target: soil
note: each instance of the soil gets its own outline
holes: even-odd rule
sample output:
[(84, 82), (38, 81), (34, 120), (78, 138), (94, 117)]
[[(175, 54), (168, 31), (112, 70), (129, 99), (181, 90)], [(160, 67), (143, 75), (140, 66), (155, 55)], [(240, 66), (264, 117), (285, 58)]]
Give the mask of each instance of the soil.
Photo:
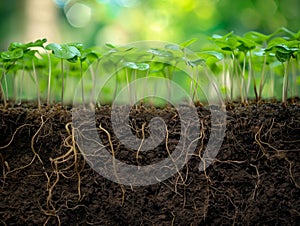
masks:
[[(252, 103), (246, 106), (236, 103), (227, 106), (226, 134), (219, 152), (212, 164), (203, 171), (199, 171), (199, 164), (209, 138), (211, 125), (210, 120), (210, 112), (207, 107), (197, 106), (201, 131), (196, 151), (186, 165), (173, 176), (155, 184), (144, 186), (126, 186), (110, 181), (93, 170), (85, 160), (75, 143), (71, 109), (57, 105), (49, 107), (43, 105), (40, 111), (30, 103), (25, 103), (20, 106), (0, 107), (0, 225), (147, 225), (296, 225), (300, 220), (300, 102), (296, 100), (285, 107), (280, 103), (273, 102), (265, 103)], [(166, 140), (158, 145), (154, 150), (143, 152), (137, 157), (136, 152), (123, 146), (112, 130), (110, 118), (111, 109), (108, 105), (96, 110), (97, 129), (100, 125), (106, 130), (98, 129), (99, 136), (109, 151), (113, 145), (116, 158), (129, 164), (138, 165), (146, 165), (158, 162), (167, 157), (177, 145), (180, 133), (181, 124), (176, 109), (171, 107), (159, 108), (140, 106), (131, 110), (129, 127), (138, 138), (149, 136), (148, 122), (155, 116), (162, 117), (168, 127), (168, 143), (169, 153), (166, 149)]]

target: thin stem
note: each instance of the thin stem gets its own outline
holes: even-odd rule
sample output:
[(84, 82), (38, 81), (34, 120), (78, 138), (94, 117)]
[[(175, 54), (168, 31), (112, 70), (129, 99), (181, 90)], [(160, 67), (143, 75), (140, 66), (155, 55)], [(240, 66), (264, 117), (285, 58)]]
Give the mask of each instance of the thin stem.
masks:
[(61, 104), (63, 108), (64, 106), (64, 70), (63, 59), (61, 59), (61, 73), (62, 77), (61, 75), (62, 79), (62, 83), (61, 98)]
[(264, 58), (264, 61), (262, 70), (260, 83), (259, 87), (259, 91), (258, 100), (261, 100), (263, 87), (264, 87), (264, 81), (265, 73), (266, 65), (267, 57), (267, 53)]
[(128, 68), (126, 68), (125, 71), (126, 76), (126, 80), (128, 92), (129, 97), (130, 101), (130, 105), (132, 106), (132, 101), (130, 89), (129, 85), (129, 81)]
[(6, 98), (6, 102), (8, 100), (8, 96), (9, 96), (8, 92), (8, 88), (7, 77), (6, 79), (7, 74), (5, 72), (4, 75), (4, 80), (5, 86), (5, 90), (6, 96), (5, 94)]
[(119, 75), (117, 66), (115, 66), (116, 75), (115, 78), (115, 87), (113, 96), (113, 100), (112, 100), (113, 102), (116, 98), (118, 89), (118, 79)]
[(19, 98), (19, 103), (17, 104), (21, 104), (22, 102), (22, 98), (23, 88), (25, 73), (25, 64), (23, 60), (22, 70), (21, 81), (21, 83), (19, 91), (19, 96), (18, 100)]
[(233, 52), (232, 54), (232, 70), (230, 82), (230, 90), (231, 88), (230, 93), (230, 99), (233, 100), (233, 88), (234, 90), (233, 84), (234, 84), (233, 82), (235, 70), (235, 57)]
[(80, 70), (81, 84), (82, 98), (83, 106), (85, 106), (85, 101), (84, 92), (84, 88), (83, 73), (82, 62), (80, 59)]
[(223, 79), (221, 80), (223, 80), (223, 84), (225, 96), (226, 98), (226, 102), (228, 102), (229, 96), (228, 97), (227, 82), (227, 72), (226, 68), (228, 67), (226, 67), (225, 58), (222, 63), (223, 67), (222, 72)]
[(98, 74), (98, 68), (100, 60), (97, 60), (97, 62), (95, 70), (93, 70), (93, 68), (91, 64), (89, 62), (89, 70), (91, 74), (92, 78), (93, 85), (92, 87), (90, 99), (90, 104), (94, 104), (96, 105), (96, 100), (95, 103), (94, 102), (95, 95), (96, 79), (95, 73)]
[(40, 93), (38, 80), (35, 66), (34, 59), (32, 59), (33, 75), (35, 80), (37, 92), (38, 98), (37, 96), (38, 106), (39, 111), (41, 108)]
[[(147, 83), (150, 70), (150, 69), (151, 68), (147, 69), (145, 77), (145, 81), (143, 90), (142, 91), (142, 97), (146, 96), (145, 95), (145, 91), (148, 91), (149, 89), (148, 84)], [(148, 92), (146, 95), (148, 96)]]
[[(247, 85), (245, 83), (246, 67), (246, 52), (244, 52), (243, 66), (242, 71), (242, 78), (241, 87), (242, 97), (243, 95), (242, 103), (248, 103), (247, 98)], [(245, 95), (244, 97), (244, 93), (245, 91)]]
[(48, 84), (47, 99), (47, 105), (50, 105), (50, 101), (51, 89), (51, 80), (52, 68), (50, 55), (47, 51), (48, 61), (48, 66), (49, 64), (48, 73)]
[(281, 88), (283, 88), (282, 91), (282, 102), (285, 106), (287, 104), (287, 100), (288, 86), (288, 70), (289, 62), (290, 60), (288, 59), (285, 66), (284, 67), (284, 63), (282, 63), (282, 65), (284, 69), (283, 87)]
[(6, 96), (3, 88), (2, 81), (5, 75), (5, 73), (3, 70), (2, 76), (0, 82), (0, 87), (1, 95), (3, 99), (4, 106), (6, 109), (7, 105)]
[[(134, 98), (133, 103), (136, 103), (137, 99), (137, 94), (136, 83), (138, 70), (136, 69), (132, 72), (133, 74), (134, 80), (134, 84), (133, 88)], [(137, 109), (137, 106), (136, 107)]]

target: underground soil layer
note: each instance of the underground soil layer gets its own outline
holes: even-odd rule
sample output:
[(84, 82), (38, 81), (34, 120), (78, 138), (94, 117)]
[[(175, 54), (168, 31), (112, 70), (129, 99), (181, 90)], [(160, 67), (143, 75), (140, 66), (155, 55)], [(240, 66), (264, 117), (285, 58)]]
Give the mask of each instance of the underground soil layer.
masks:
[[(226, 118), (226, 129), (224, 138), (220, 137), (222, 146), (218, 148), (218, 142), (210, 140), (210, 150), (218, 153), (207, 166), (199, 168), (209, 154), (206, 149), (212, 130), (216, 128), (211, 122), (212, 111), (219, 109), (197, 106), (199, 135), (192, 143), (196, 143), (195, 151), (189, 156), (188, 161), (172, 175), (166, 179), (142, 186), (123, 185), (110, 180), (97, 169), (97, 164), (92, 164), (76, 142), (78, 138), (77, 128), (72, 121), (72, 108), (58, 106), (44, 106), (39, 110), (30, 103), (25, 103), (20, 106), (0, 107), (0, 225), (162, 225), (298, 225), (300, 216), (300, 102), (297, 100), (285, 106), (277, 102), (252, 103), (244, 107), (238, 103), (227, 105)], [(157, 163), (171, 156), (182, 137), (187, 136), (181, 129), (186, 122), (181, 121), (177, 110), (170, 106), (161, 108), (138, 106), (131, 109), (127, 126), (131, 132), (130, 137), (134, 136), (144, 145), (143, 141), (151, 136), (150, 120), (156, 117), (162, 118), (166, 129), (162, 140), (154, 149), (145, 151), (134, 150), (122, 143), (127, 136), (119, 137), (114, 133), (111, 118), (111, 107), (103, 106), (95, 110), (94, 124), (101, 146), (95, 153), (94, 159), (100, 158), (104, 152), (114, 156), (118, 160), (131, 165), (141, 167)], [(113, 173), (117, 179), (118, 172)], [(117, 108), (122, 111), (122, 105)]]

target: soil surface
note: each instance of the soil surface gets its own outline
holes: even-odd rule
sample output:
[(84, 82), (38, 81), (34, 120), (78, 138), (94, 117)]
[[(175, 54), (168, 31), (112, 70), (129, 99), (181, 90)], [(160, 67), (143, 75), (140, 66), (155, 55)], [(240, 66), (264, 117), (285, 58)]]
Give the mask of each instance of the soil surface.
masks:
[[(300, 221), (300, 102), (297, 100), (285, 107), (278, 103), (254, 103), (244, 106), (233, 104), (227, 106), (226, 133), (218, 154), (212, 163), (204, 170), (199, 170), (199, 165), (203, 159), (203, 154), (211, 133), (211, 111), (205, 107), (197, 106), (200, 134), (195, 151), (188, 162), (171, 177), (155, 184), (144, 186), (133, 186), (121, 185), (103, 177), (88, 164), (75, 141), (74, 133), (76, 129), (72, 123), (72, 110), (58, 105), (50, 107), (44, 106), (39, 110), (29, 103), (18, 106), (0, 107), (0, 225), (154, 225), (297, 225)], [(131, 110), (128, 126), (135, 136), (141, 139), (150, 137), (149, 121), (158, 116), (164, 119), (168, 129), (168, 135), (154, 150), (139, 152), (126, 147), (114, 133), (111, 122), (111, 108), (103, 105), (95, 114), (97, 132), (105, 148), (99, 151), (108, 151), (119, 160), (128, 164), (142, 166), (157, 163), (172, 154), (180, 138), (182, 125), (177, 110), (171, 107), (159, 108), (140, 106)]]

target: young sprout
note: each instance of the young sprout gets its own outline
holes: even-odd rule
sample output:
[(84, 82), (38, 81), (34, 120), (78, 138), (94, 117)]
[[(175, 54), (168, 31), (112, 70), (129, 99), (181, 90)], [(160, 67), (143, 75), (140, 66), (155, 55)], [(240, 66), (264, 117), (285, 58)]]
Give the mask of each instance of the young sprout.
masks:
[[(153, 70), (156, 70), (152, 72), (158, 72), (162, 74), (166, 79), (166, 83), (168, 92), (168, 98), (170, 99), (172, 95), (171, 92), (170, 83), (172, 79), (172, 72), (173, 72), (175, 68), (171, 65), (177, 65), (176, 64), (176, 62), (173, 64), (172, 63), (172, 62), (174, 59), (176, 60), (176, 57), (172, 51), (170, 51), (170, 45), (169, 48), (165, 49), (156, 48), (152, 48), (146, 51), (152, 55), (151, 57), (151, 61), (153, 65), (157, 66), (159, 67)], [(173, 67), (173, 70), (170, 70), (170, 67)]]
[(70, 62), (76, 62), (81, 55), (80, 51), (74, 46), (72, 45), (64, 44), (50, 43), (52, 44), (48, 44), (45, 48), (48, 50), (52, 51), (52, 52), (56, 58), (60, 59), (61, 69), (61, 79), (62, 83), (61, 92), (61, 103), (63, 107), (64, 105), (64, 60), (66, 60)]
[[(286, 105), (287, 103), (288, 85), (288, 69), (291, 57), (295, 58), (294, 57), (294, 52), (298, 51), (300, 49), (296, 48), (290, 48), (283, 44), (278, 44), (280, 45), (276, 45), (276, 49), (275, 54), (277, 59), (281, 62), (284, 69), (283, 83), (282, 90), (282, 101), (283, 105)], [(286, 62), (286, 65), (284, 65), (284, 62)]]
[(210, 69), (216, 75), (220, 73), (220, 69), (217, 64), (218, 62), (223, 61), (222, 76), (223, 76), (222, 81), (221, 89), (224, 94), (226, 98), (227, 103), (229, 98), (228, 96), (227, 89), (227, 78), (225, 62), (223, 53), (216, 51), (208, 50), (206, 51), (202, 51), (197, 53), (197, 54), (200, 58)]
[(99, 58), (99, 55), (94, 50), (90, 49), (86, 49), (84, 48), (82, 43), (70, 43), (67, 45), (76, 47), (79, 51), (80, 52), (80, 56), (78, 56), (80, 67), (81, 88), (82, 96), (82, 102), (84, 107), (85, 105), (84, 87), (83, 68), (83, 64), (86, 63), (88, 67), (90, 64)]
[[(21, 48), (18, 48), (14, 49), (9, 49), (8, 51), (2, 52), (0, 56), (1, 56), (0, 59), (2, 63), (2, 73), (0, 81), (0, 86), (1, 94), (3, 98), (4, 106), (7, 107), (7, 102), (9, 94), (8, 93), (7, 75), (10, 70), (14, 70), (13, 69), (17, 61), (18, 60), (22, 58), (24, 54), (23, 50)], [(4, 79), (5, 87), (5, 93), (2, 84), (2, 79)]]
[[(128, 91), (128, 93), (130, 100), (130, 104), (131, 106), (134, 101), (135, 104), (136, 100), (136, 87), (132, 87), (135, 89), (131, 91), (133, 91), (135, 96), (134, 100), (132, 101), (132, 96), (129, 84), (130, 81), (135, 81), (137, 78), (138, 71), (148, 71), (150, 67), (149, 64), (145, 63), (140, 63), (128, 62), (124, 62), (124, 66), (126, 71), (126, 79)], [(133, 79), (129, 79), (129, 75), (128, 68), (131, 72), (131, 78)]]
[[(237, 47), (239, 51), (243, 53), (243, 58), (242, 77), (242, 83), (241, 85), (243, 89), (244, 92), (245, 90), (245, 102), (248, 103), (247, 97), (248, 99), (248, 93), (250, 88), (251, 80), (253, 77), (254, 86), (254, 90), (256, 98), (256, 100), (258, 95), (257, 92), (256, 83), (255, 79), (252, 74), (252, 50), (255, 49), (256, 45), (256, 43), (250, 39), (243, 37), (238, 37), (237, 35), (238, 42), (240, 43)], [(246, 78), (246, 64), (248, 55), (249, 53), (248, 64), (248, 68), (249, 66), (248, 73), (248, 79), (247, 84), (244, 83)]]
[[(214, 35), (211, 39), (224, 53), (225, 57), (228, 58), (228, 57), (231, 59), (232, 63), (228, 69), (228, 73), (230, 77), (230, 100), (233, 100), (234, 83), (234, 79), (235, 75), (238, 79), (238, 73), (239, 75), (238, 68), (238, 58), (236, 52), (239, 43), (236, 36), (233, 35), (233, 31), (223, 36), (218, 35)], [(241, 83), (238, 83), (242, 102), (244, 101), (243, 96), (242, 88), (240, 84)]]

